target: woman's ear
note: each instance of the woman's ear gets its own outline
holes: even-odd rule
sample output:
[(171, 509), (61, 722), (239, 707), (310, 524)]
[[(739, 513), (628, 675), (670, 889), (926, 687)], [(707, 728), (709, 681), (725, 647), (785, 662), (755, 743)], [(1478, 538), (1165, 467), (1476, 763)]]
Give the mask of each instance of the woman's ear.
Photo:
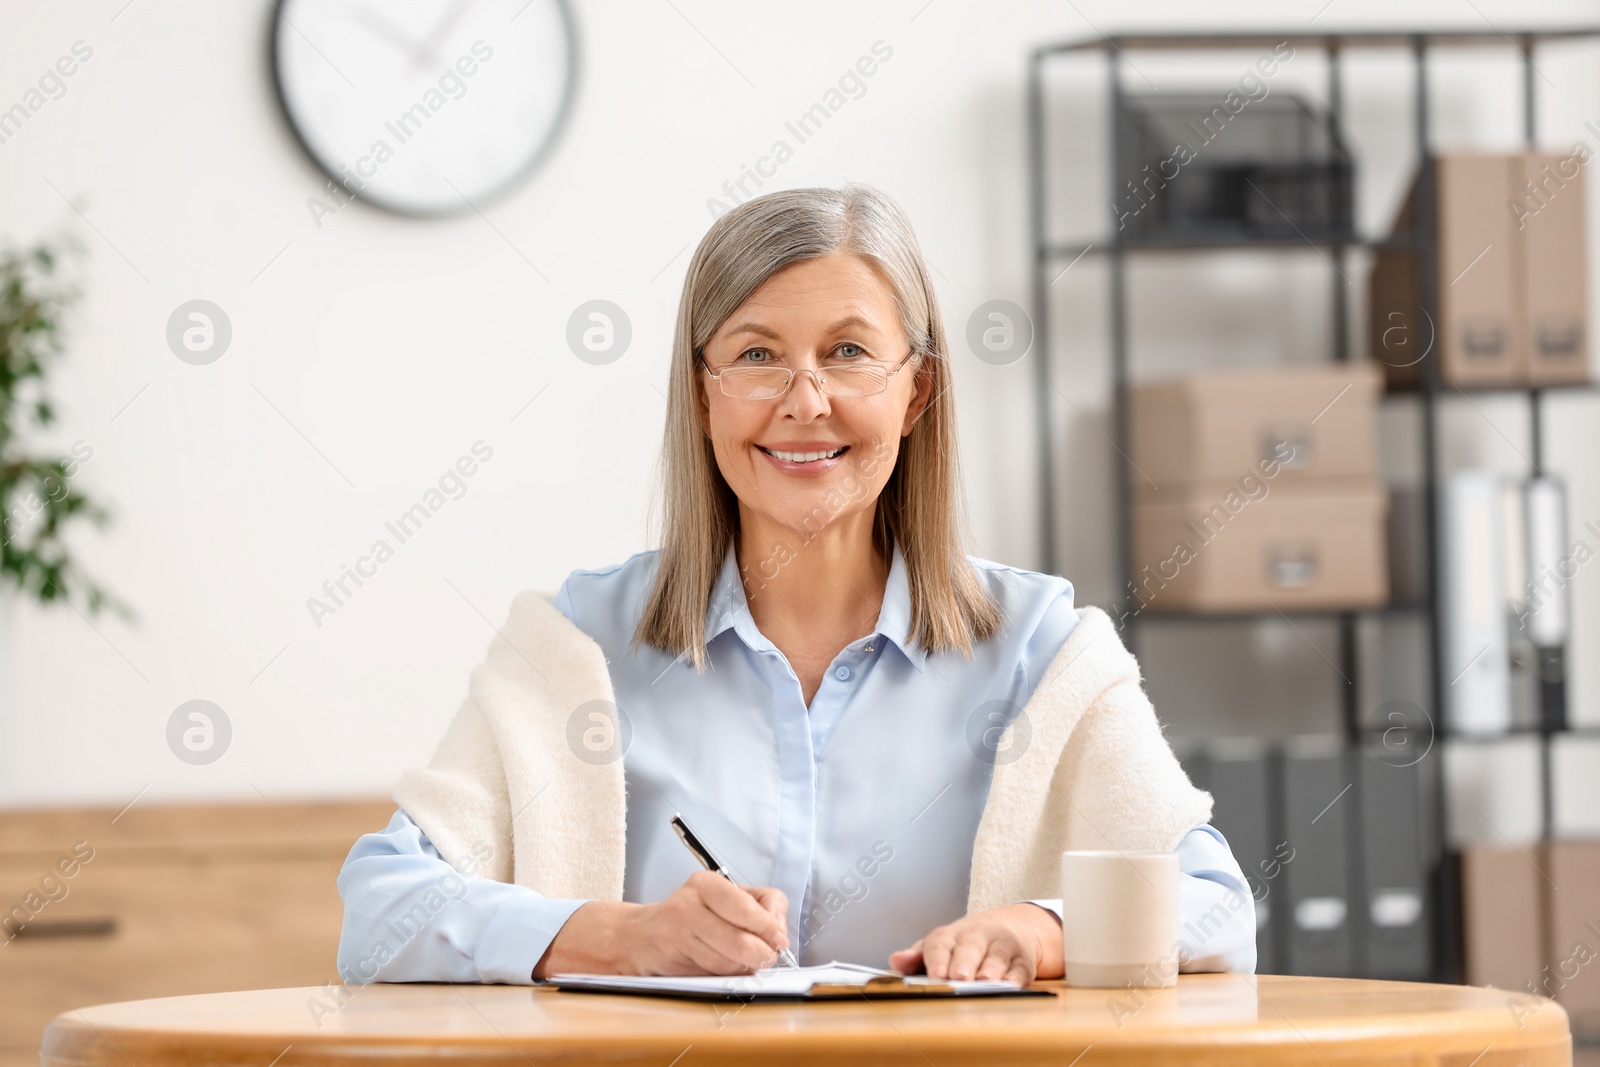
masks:
[(914, 392), (907, 409), (901, 432), (902, 437), (908, 436), (917, 421), (931, 403), (933, 396), (934, 374), (924, 366), (924, 361), (930, 358), (926, 353), (918, 357), (917, 372), (914, 379)]
[(692, 373), (691, 382), (689, 386), (694, 397), (693, 406), (697, 424), (703, 436), (709, 438), (709, 402), (708, 393), (700, 379), (700, 371), (697, 363)]

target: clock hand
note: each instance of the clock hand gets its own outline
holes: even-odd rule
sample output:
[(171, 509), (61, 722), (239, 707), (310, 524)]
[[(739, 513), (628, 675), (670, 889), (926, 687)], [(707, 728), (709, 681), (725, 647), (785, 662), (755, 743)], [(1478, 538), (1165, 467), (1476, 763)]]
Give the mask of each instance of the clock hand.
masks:
[[(375, 12), (363, 6), (354, 6), (351, 11), (361, 23), (401, 51), (414, 56), (419, 46), (419, 42), (409, 34)], [(419, 47), (432, 51), (426, 42), (421, 42)]]
[(412, 53), (413, 66), (421, 65), (420, 54), (423, 49), (437, 58), (437, 54), (433, 47), (444, 33), (456, 22), (473, 0), (456, 0), (426, 35), (418, 50)]

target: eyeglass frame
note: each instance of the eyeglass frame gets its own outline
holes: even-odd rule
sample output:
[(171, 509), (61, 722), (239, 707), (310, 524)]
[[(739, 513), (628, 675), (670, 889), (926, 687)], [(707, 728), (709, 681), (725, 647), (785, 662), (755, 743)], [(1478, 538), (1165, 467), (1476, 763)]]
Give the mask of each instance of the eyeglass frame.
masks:
[(889, 380), (914, 356), (922, 352), (918, 345), (911, 345), (907, 355), (885, 375), (883, 389), (876, 392), (851, 396), (839, 397), (823, 389), (823, 383), (818, 369), (808, 368), (772, 368), (786, 370), (788, 378), (782, 391), (771, 397), (735, 397), (722, 390), (721, 380), (727, 371), (747, 368), (724, 367), (721, 373), (713, 372), (701, 349), (697, 348), (694, 353), (710, 378), (718, 382), (720, 391), (731, 399), (762, 400), (780, 400), (792, 389), (796, 376), (800, 373), (811, 373), (819, 394), (832, 398), (857, 399), (879, 395), (887, 391)]

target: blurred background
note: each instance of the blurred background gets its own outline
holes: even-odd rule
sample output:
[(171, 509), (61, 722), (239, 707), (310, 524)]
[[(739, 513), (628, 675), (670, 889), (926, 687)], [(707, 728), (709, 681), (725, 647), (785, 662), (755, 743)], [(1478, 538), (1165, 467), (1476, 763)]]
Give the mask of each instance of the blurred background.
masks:
[(1593, 3), (1321, 0), (1192, 5), (922, 1), (756, 9), (715, 0), (126, 1), (49, 5), (0, 3), (0, 211), (4, 546), (0, 606), (1, 1062), (31, 1062), (39, 1027), (69, 1006), (139, 996), (335, 981), (336, 870), (354, 837), (386, 822), (398, 772), (427, 760), (515, 595), (651, 548), (671, 330), (687, 258), (717, 214), (772, 189), (868, 181), (904, 206), (935, 274), (951, 343), (967, 495), (981, 557), (1068, 576), (1081, 603), (1113, 611), (1141, 658), (1151, 699), (1256, 890), (1261, 971), (1474, 982), (1562, 1000), (1580, 1037), (1600, 1031), (1600, 606), (1600, 404), (1592, 388), (1590, 163), (1600, 150), (1600, 11)]

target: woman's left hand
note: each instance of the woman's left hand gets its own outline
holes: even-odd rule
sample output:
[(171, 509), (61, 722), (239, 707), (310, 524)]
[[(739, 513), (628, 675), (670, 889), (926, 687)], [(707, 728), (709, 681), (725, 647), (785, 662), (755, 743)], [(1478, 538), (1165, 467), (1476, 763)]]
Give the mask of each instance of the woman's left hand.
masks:
[(1060, 978), (1064, 970), (1060, 920), (1051, 912), (1033, 903), (1018, 903), (969, 915), (949, 924), (939, 926), (910, 947), (890, 954), (889, 967), (904, 974), (924, 972), (934, 978), (967, 979), (1009, 979), (1026, 986), (1037, 978)]

